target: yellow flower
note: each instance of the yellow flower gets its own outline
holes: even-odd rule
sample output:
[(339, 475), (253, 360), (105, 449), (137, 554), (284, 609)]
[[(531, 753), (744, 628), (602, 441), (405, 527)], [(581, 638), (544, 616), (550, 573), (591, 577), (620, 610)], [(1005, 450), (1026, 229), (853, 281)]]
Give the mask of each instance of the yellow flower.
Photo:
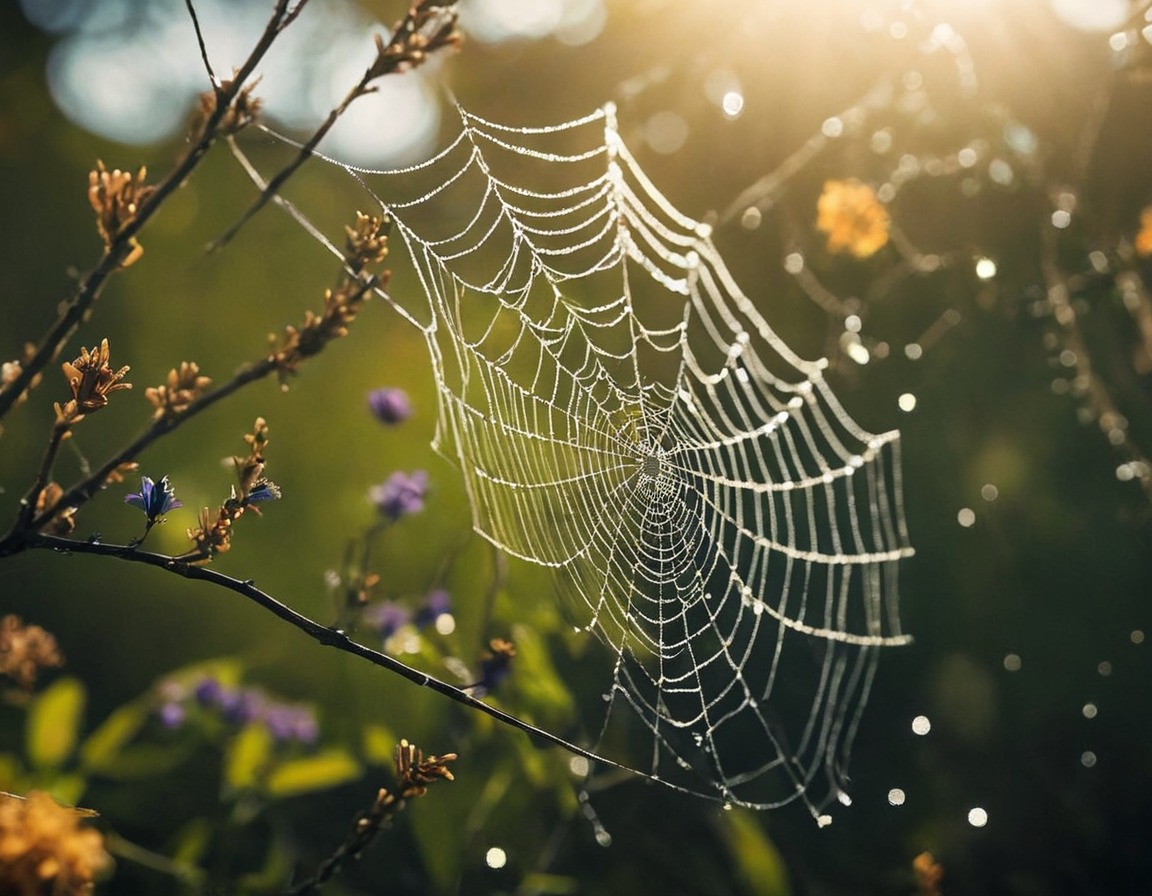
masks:
[(58, 805), (47, 793), (32, 790), (25, 799), (9, 794), (0, 794), (0, 892), (17, 896), (39, 896), (50, 893), (54, 896), (81, 896), (92, 892), (94, 879), (110, 869), (113, 861), (104, 849), (102, 833), (92, 828), (79, 826), (85, 813)]
[(1141, 226), (1135, 238), (1135, 250), (1138, 255), (1143, 256), (1147, 256), (1152, 255), (1152, 206), (1148, 206), (1143, 209), (1141, 213)]
[(827, 235), (827, 247), (830, 252), (837, 253), (849, 252), (858, 258), (870, 257), (887, 243), (889, 238), (890, 217), (885, 207), (879, 202), (873, 189), (855, 179), (826, 181), (817, 205), (817, 229)]

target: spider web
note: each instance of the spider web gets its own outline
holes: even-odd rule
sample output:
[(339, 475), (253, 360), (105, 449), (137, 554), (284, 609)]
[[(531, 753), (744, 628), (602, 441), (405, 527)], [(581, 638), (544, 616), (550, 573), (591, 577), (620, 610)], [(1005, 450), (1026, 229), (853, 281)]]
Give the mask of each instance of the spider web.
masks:
[(803, 361), (788, 348), (733, 280), (710, 238), (710, 228), (677, 212), (649, 181), (621, 140), (611, 104), (583, 118), (550, 127), (508, 127), (461, 110), (457, 138), (426, 163), (389, 171), (344, 168), (394, 220), (428, 299), (426, 308), (397, 308), (424, 332), (440, 399), (435, 447), (460, 465), (477, 532), (509, 554), (553, 569), (578, 626), (596, 634), (614, 656), (602, 745), (638, 722), (650, 746), (652, 776), (674, 787), (761, 809), (802, 799), (814, 816), (834, 797), (844, 801), (845, 765), (882, 647), (906, 643), (897, 614), (897, 561), (912, 554), (903, 518), (898, 433), (870, 434), (848, 417), (822, 376), (824, 361)]

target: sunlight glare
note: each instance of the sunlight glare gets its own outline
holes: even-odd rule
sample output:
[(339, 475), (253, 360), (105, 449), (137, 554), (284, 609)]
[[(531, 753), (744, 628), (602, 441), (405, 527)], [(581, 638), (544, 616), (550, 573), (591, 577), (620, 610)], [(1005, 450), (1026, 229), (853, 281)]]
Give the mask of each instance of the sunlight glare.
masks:
[(1112, 31), (1123, 26), (1131, 12), (1128, 0), (1049, 0), (1049, 5), (1054, 15), (1066, 24), (1079, 30), (1095, 32)]

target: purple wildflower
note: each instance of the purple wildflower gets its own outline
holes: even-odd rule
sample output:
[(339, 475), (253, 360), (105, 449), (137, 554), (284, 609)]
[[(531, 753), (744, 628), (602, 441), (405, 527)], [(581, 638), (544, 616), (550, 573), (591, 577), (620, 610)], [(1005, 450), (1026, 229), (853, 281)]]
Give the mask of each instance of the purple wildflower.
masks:
[(412, 410), (410, 399), (402, 389), (396, 388), (379, 388), (368, 393), (368, 404), (374, 416), (381, 422), (387, 425), (393, 425), (401, 422), (410, 417)]
[(363, 622), (380, 636), (382, 640), (386, 641), (408, 622), (410, 617), (409, 611), (405, 607), (390, 601), (385, 601), (368, 606), (363, 612), (362, 617)]
[(267, 707), (263, 715), (262, 721), (275, 741), (283, 743), (293, 738), (294, 730), (294, 709), (286, 704), (274, 704)]
[(215, 676), (207, 675), (195, 684), (193, 694), (198, 703), (205, 707), (222, 708), (226, 691), (224, 686)]
[(144, 512), (149, 526), (161, 519), (166, 513), (183, 505), (176, 497), (166, 475), (158, 482), (154, 482), (149, 476), (142, 476), (142, 485), (139, 493), (133, 493), (125, 496), (124, 501), (138, 508)]
[(448, 591), (441, 589), (435, 589), (426, 595), (423, 605), (417, 610), (413, 620), (418, 628), (423, 628), (434, 623), (439, 616), (451, 612), (451, 597)]
[(173, 701), (169, 701), (162, 704), (158, 711), (159, 720), (163, 727), (169, 730), (174, 730), (180, 728), (186, 717), (186, 709), (183, 703)]
[(295, 711), (293, 722), (293, 737), (299, 743), (305, 746), (313, 746), (319, 738), (319, 724), (314, 711), (308, 706), (298, 706)]
[(408, 514), (419, 512), (423, 508), (428, 486), (428, 473), (423, 470), (416, 470), (410, 474), (400, 471), (393, 473), (386, 481), (371, 488), (369, 494), (371, 500), (382, 514), (394, 520)]

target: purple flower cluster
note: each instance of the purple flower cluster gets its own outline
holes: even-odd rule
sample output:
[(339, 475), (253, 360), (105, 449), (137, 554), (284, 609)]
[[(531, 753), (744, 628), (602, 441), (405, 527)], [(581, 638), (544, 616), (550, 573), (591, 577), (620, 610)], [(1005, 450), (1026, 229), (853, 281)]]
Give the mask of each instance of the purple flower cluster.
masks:
[(443, 614), (450, 614), (452, 607), (450, 593), (443, 589), (435, 589), (427, 594), (422, 602), (415, 610), (395, 601), (382, 601), (369, 606), (365, 609), (361, 618), (364, 624), (379, 635), (382, 640), (386, 641), (405, 625), (410, 624), (421, 630), (435, 623), (436, 619)]
[(374, 416), (382, 423), (389, 425), (394, 425), (408, 419), (412, 413), (412, 407), (409, 397), (402, 389), (385, 387), (373, 390), (368, 395), (368, 405)]
[(293, 743), (308, 747), (314, 745), (319, 737), (319, 727), (313, 707), (278, 700), (257, 687), (234, 687), (223, 683), (213, 675), (206, 675), (193, 684), (190, 690), (169, 684), (161, 689), (162, 701), (157, 712), (161, 724), (171, 730), (183, 727), (193, 706), (214, 713), (229, 723), (238, 726), (256, 722), (264, 725), (276, 742), (287, 745)]
[(382, 515), (394, 520), (422, 510), (428, 487), (428, 473), (423, 470), (416, 470), (410, 474), (402, 471), (393, 472), (385, 482), (372, 486), (369, 492), (370, 499)]

